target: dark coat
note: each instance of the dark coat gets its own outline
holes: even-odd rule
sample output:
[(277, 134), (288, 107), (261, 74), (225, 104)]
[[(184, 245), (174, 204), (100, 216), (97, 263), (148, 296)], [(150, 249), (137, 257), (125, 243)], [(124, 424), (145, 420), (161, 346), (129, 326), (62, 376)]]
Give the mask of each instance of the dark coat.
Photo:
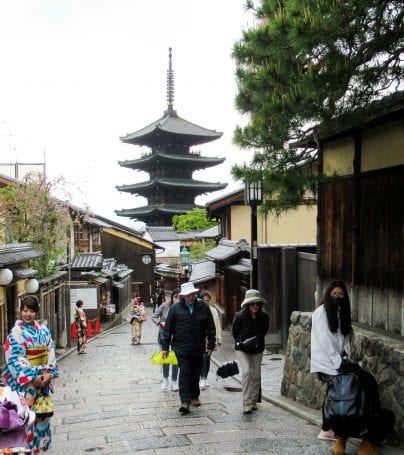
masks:
[(253, 336), (257, 335), (260, 342), (260, 349), (256, 352), (263, 352), (265, 348), (265, 336), (269, 327), (269, 317), (267, 313), (261, 310), (257, 312), (256, 318), (253, 318), (247, 309), (244, 309), (236, 313), (232, 327), (232, 332), (234, 339), (242, 341)]
[(184, 298), (172, 305), (168, 314), (163, 332), (162, 343), (162, 350), (167, 351), (171, 342), (173, 351), (178, 355), (190, 356), (195, 355), (200, 355), (206, 351), (206, 341), (207, 343), (207, 348), (213, 350), (215, 346), (216, 333), (214, 321), (208, 304), (202, 300), (195, 298), (193, 313), (191, 314), (186, 304)]

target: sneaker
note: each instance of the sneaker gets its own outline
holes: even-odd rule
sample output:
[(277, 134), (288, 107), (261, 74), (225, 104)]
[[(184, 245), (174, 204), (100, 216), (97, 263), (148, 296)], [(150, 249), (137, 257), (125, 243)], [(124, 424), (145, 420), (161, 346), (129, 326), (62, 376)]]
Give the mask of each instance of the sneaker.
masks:
[(198, 407), (201, 406), (201, 403), (199, 399), (192, 399), (191, 401), (191, 405), (194, 406)]
[(380, 453), (376, 446), (372, 443), (371, 442), (364, 439), (363, 439), (360, 444), (358, 451), (358, 455), (380, 455)]
[(326, 430), (321, 430), (318, 436), (317, 437), (318, 439), (326, 441), (335, 441), (336, 439), (334, 431), (330, 430), (324, 431)]
[[(342, 438), (338, 437), (337, 436), (336, 441), (329, 449), (330, 452), (335, 455), (343, 455), (345, 454), (346, 440)], [(374, 454), (377, 455), (377, 454), (378, 453)]]
[(181, 414), (185, 414), (189, 413), (190, 409), (190, 404), (187, 402), (182, 402), (179, 408), (179, 412), (183, 413)]
[(168, 388), (168, 378), (163, 378), (163, 380), (161, 384), (161, 390), (166, 391)]
[(172, 381), (171, 388), (172, 391), (176, 391), (180, 390), (178, 388), (178, 381)]
[(246, 414), (250, 414), (252, 412), (253, 408), (251, 404), (244, 404), (243, 407), (243, 413)]
[(205, 389), (207, 385), (206, 380), (205, 378), (201, 378), (199, 385), (199, 387), (203, 390)]

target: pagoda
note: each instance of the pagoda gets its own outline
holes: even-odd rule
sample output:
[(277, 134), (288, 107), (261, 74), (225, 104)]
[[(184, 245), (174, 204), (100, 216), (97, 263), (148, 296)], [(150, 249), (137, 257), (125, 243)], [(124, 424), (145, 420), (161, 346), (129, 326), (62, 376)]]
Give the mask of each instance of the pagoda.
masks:
[(220, 190), (226, 187), (228, 183), (213, 183), (192, 179), (193, 171), (211, 167), (223, 163), (226, 158), (204, 157), (190, 149), (193, 146), (213, 141), (221, 137), (222, 133), (204, 128), (179, 117), (174, 109), (174, 73), (172, 67), (172, 59), (171, 48), (169, 48), (169, 66), (167, 72), (167, 109), (162, 117), (145, 127), (135, 132), (119, 138), (122, 142), (150, 148), (138, 159), (119, 161), (120, 166), (149, 173), (149, 180), (137, 183), (115, 187), (120, 191), (142, 196), (147, 198), (148, 204), (144, 206), (128, 209), (116, 210), (115, 214), (138, 220), (152, 226), (171, 226), (173, 215), (187, 213), (197, 206), (194, 201), (196, 196)]

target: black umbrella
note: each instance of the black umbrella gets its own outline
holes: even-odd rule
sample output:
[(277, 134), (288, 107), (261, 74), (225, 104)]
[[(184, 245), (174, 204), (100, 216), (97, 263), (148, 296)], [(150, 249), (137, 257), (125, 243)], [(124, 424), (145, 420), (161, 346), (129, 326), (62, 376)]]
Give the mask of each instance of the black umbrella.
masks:
[(217, 370), (216, 374), (221, 377), (224, 378), (238, 374), (239, 374), (239, 369), (238, 365), (236, 361), (232, 361), (224, 364), (220, 366)]

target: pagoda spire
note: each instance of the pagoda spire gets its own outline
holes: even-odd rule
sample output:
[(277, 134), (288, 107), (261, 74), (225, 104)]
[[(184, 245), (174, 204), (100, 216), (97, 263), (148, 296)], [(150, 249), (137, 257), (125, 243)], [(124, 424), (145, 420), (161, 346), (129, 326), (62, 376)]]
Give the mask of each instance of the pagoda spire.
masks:
[(167, 109), (165, 113), (165, 114), (172, 115), (176, 115), (176, 111), (174, 109), (174, 72), (172, 68), (172, 49), (170, 46), (169, 51), (169, 64), (167, 72)]

